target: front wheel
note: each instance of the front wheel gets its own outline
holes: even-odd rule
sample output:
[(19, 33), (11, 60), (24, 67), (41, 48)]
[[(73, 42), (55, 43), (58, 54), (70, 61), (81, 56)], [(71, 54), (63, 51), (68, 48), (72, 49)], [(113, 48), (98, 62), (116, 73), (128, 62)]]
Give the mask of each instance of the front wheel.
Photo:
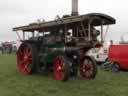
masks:
[(69, 64), (68, 63), (63, 56), (58, 56), (55, 61), (53, 65), (53, 70), (55, 79), (60, 81), (64, 81), (68, 80), (69, 74)]
[(88, 56), (86, 56), (81, 60), (80, 65), (80, 74), (83, 78), (87, 79), (91, 78), (95, 78), (97, 73), (97, 68), (96, 61), (92, 58)]

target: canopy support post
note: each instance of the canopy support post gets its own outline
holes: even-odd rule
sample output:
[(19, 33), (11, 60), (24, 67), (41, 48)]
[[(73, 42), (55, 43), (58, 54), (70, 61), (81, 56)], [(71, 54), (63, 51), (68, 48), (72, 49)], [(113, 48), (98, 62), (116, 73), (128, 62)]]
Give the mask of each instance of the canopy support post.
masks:
[(101, 42), (104, 42), (103, 37), (103, 29), (104, 19), (101, 23)]
[(16, 31), (15, 31), (19, 39), (22, 40), (18, 32)]
[(25, 40), (25, 32), (23, 30), (23, 40)]
[(64, 35), (64, 41), (66, 45), (66, 41), (67, 31), (67, 24), (65, 24), (64, 27), (64, 33), (65, 37)]
[(33, 30), (32, 35), (33, 39), (35, 36), (35, 32)]
[(88, 40), (91, 41), (91, 19), (88, 23)]
[(85, 31), (83, 23), (81, 21), (81, 26), (84, 34), (86, 37), (86, 31)]

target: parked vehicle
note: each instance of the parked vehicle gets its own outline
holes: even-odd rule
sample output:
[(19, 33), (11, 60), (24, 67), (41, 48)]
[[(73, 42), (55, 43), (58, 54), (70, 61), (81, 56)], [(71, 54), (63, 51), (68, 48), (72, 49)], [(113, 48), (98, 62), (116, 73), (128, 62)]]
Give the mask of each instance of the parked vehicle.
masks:
[(108, 60), (108, 61), (112, 63), (112, 70), (118, 70), (123, 69), (124, 70), (128, 70), (128, 44), (119, 44), (115, 45), (111, 45), (109, 49)]
[(106, 60), (107, 62), (108, 54), (108, 49), (104, 47), (101, 47), (97, 48), (91, 48), (87, 53), (87, 55), (92, 56), (96, 61), (97, 62), (99, 63), (97, 64), (101, 64), (105, 62)]

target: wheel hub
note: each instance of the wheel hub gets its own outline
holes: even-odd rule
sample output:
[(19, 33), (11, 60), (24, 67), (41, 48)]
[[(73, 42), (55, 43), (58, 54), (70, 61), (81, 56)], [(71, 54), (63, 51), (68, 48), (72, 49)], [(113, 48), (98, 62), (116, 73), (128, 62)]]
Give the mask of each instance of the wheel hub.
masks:
[(85, 66), (85, 68), (84, 69), (88, 71), (91, 70), (91, 66)]
[(28, 60), (28, 56), (26, 54), (24, 57), (24, 60)]
[(62, 67), (60, 66), (59, 65), (57, 69), (58, 71), (62, 70)]

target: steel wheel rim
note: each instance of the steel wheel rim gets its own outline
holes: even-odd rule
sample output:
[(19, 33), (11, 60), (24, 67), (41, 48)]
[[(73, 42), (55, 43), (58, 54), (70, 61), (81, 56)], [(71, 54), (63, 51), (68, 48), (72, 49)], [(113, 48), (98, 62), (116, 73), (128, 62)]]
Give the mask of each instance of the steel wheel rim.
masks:
[(82, 77), (86, 78), (90, 78), (92, 76), (94, 68), (93, 67), (93, 63), (89, 58), (88, 60), (87, 58), (83, 60), (80, 65), (80, 73), (82, 76)]
[(59, 57), (61, 58), (57, 58), (54, 64), (54, 75), (56, 79), (57, 80), (61, 80), (59, 81), (64, 80), (65, 74), (64, 60), (63, 57)]
[(19, 70), (24, 74), (29, 74), (32, 68), (32, 50), (31, 45), (27, 44), (22, 44), (24, 45), (21, 45), (18, 51), (18, 59), (17, 57), (18, 64), (17, 62)]

